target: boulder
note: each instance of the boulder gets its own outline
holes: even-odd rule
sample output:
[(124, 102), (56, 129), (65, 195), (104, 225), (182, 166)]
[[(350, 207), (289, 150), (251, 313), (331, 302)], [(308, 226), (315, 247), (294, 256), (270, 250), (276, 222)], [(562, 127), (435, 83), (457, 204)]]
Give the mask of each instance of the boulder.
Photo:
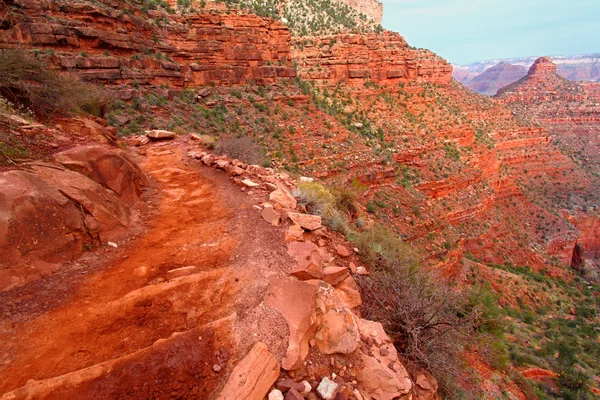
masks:
[(297, 263), (295, 268), (291, 274), (297, 278), (302, 280), (319, 279), (323, 276), (322, 263), (323, 261), (322, 254), (317, 246), (311, 242), (292, 242), (288, 244), (288, 254), (294, 258)]
[(260, 184), (256, 183), (249, 179), (245, 179), (241, 181), (242, 185), (249, 188), (255, 188), (260, 186)]
[(284, 189), (279, 188), (271, 192), (269, 196), (269, 200), (273, 202), (277, 203), (284, 207), (292, 210), (296, 208), (297, 202), (293, 195), (288, 191)]
[(288, 370), (292, 370), (301, 366), (304, 359), (308, 353), (309, 346), (308, 342), (312, 337), (316, 328), (315, 304), (317, 288), (312, 284), (288, 278), (276, 278), (271, 281), (264, 299), (265, 304), (282, 314), (288, 324), (289, 330), (289, 335), (288, 348), (285, 356), (282, 362), (282, 368)]
[(142, 186), (147, 182), (147, 178), (138, 165), (134, 162), (121, 150), (109, 150), (104, 147), (96, 145), (78, 147), (61, 152), (55, 155), (55, 159), (64, 166), (71, 170), (76, 171), (118, 194), (121, 199), (131, 206), (140, 200), (141, 190)]
[(216, 400), (244, 399), (249, 400), (259, 400), (264, 398), (267, 394), (279, 375), (280, 369), (280, 365), (264, 343), (258, 343), (248, 353), (233, 370), (225, 386)]
[(81, 174), (55, 165), (39, 163), (31, 165), (29, 170), (13, 170), (0, 173), (0, 186), (2, 190), (0, 196), (0, 291), (25, 284), (57, 269), (62, 262), (71, 260), (82, 253), (85, 245), (104, 243), (109, 241), (117, 242), (127, 236), (127, 231), (131, 218), (131, 208), (113, 192)]
[(360, 336), (356, 319), (353, 313), (348, 310), (340, 309), (330, 309), (324, 315), (320, 315), (318, 319), (320, 323), (314, 338), (321, 353), (326, 354), (348, 354), (352, 353), (358, 348), (360, 341)]
[(175, 138), (176, 134), (173, 132), (168, 131), (164, 130), (150, 130), (145, 132), (147, 136), (151, 139), (156, 140), (167, 140)]
[(356, 282), (352, 276), (347, 276), (344, 280), (335, 286), (335, 290), (338, 295), (343, 302), (350, 308), (354, 308), (360, 306), (362, 303), (360, 292), (358, 286)]
[(267, 207), (262, 210), (261, 215), (265, 221), (276, 227), (281, 221), (280, 215), (272, 208), (271, 207)]
[(337, 245), (336, 247), (336, 251), (338, 255), (345, 258), (350, 256), (350, 252), (349, 251), (345, 246), (341, 245)]
[(357, 388), (363, 397), (368, 398), (375, 398), (379, 400), (392, 400), (407, 394), (412, 390), (412, 383), (406, 370), (403, 365), (399, 362), (396, 350), (393, 345), (390, 343), (381, 347), (386, 351), (370, 351), (370, 355), (360, 352), (360, 358), (361, 366), (356, 369)]
[(287, 242), (291, 242), (301, 240), (303, 237), (304, 231), (300, 225), (292, 225), (286, 230), (285, 235), (285, 241)]
[(331, 266), (333, 267), (327, 267), (323, 269), (323, 275), (322, 280), (333, 286), (334, 286), (340, 283), (345, 280), (349, 275), (349, 270), (345, 267)]
[(322, 220), (321, 216), (312, 215), (308, 214), (294, 213), (288, 213), (288, 218), (290, 218), (294, 224), (300, 225), (303, 228), (307, 230), (315, 230), (321, 228), (322, 224)]

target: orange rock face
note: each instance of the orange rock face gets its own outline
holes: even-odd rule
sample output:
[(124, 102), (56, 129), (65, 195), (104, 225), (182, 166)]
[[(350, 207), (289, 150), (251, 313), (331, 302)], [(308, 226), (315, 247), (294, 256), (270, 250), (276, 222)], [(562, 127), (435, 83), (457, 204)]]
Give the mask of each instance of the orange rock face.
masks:
[(273, 82), (282, 78), (296, 76), (289, 59), (290, 37), (288, 29), (282, 23), (251, 15), (210, 13), (176, 16), (150, 10), (147, 17), (134, 7), (122, 13), (123, 2), (104, 0), (101, 6), (28, 0), (12, 3), (8, 20), (13, 28), (0, 32), (0, 43), (10, 46), (20, 46), (53, 51), (47, 54), (47, 62), (60, 69), (78, 72), (83, 78), (112, 84), (133, 83), (158, 85), (167, 83), (176, 86), (195, 86), (207, 84), (238, 84), (250, 82)]
[(379, 34), (369, 34), (365, 35), (351, 34), (344, 34), (306, 39), (300, 38), (294, 38), (292, 42), (292, 57), (299, 67), (299, 76), (305, 79), (314, 80), (322, 84), (333, 85), (341, 83), (353, 86), (362, 86), (366, 82), (374, 82), (381, 85), (391, 86), (399, 83), (412, 81), (438, 83), (449, 83), (452, 76), (452, 67), (447, 61), (427, 50), (412, 49), (400, 34), (388, 31)]

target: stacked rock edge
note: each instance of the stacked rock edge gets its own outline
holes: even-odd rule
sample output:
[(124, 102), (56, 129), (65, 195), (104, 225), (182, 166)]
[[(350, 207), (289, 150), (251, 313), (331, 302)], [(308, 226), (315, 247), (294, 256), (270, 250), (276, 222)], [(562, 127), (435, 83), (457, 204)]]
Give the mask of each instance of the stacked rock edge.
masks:
[(299, 76), (304, 79), (313, 80), (321, 84), (332, 85), (342, 83), (352, 86), (362, 86), (369, 81), (386, 86), (390, 86), (413, 81), (446, 84), (452, 80), (452, 66), (445, 60), (428, 50), (411, 48), (400, 34), (394, 32), (386, 31), (380, 34), (343, 34), (305, 39), (296, 37), (292, 41), (292, 59), (297, 63)]
[[(352, 395), (357, 399), (376, 398), (382, 400), (390, 400), (413, 393), (415, 399), (435, 399), (438, 384), (430, 374), (418, 374), (414, 383), (399, 358), (392, 341), (380, 323), (361, 319), (353, 310), (361, 304), (360, 293), (353, 274), (368, 274), (365, 268), (354, 263), (360, 263), (357, 256), (348, 250), (351, 246), (321, 225), (321, 217), (300, 213), (292, 193), (296, 183), (285, 173), (254, 165), (249, 165), (226, 156), (216, 156), (203, 149), (189, 151), (188, 156), (227, 173), (242, 191), (270, 190), (269, 201), (254, 206), (268, 224), (278, 225), (284, 220), (287, 227), (284, 233), (289, 255), (296, 260), (296, 265), (288, 277), (277, 277), (270, 280), (263, 299), (265, 305), (279, 312), (287, 322), (289, 333), (287, 352), (281, 361), (281, 368), (292, 376), (304, 370), (314, 351), (326, 356), (347, 356), (358, 361), (356, 365), (341, 369), (332, 365), (330, 376), (325, 376), (317, 387), (312, 387), (323, 399), (348, 398)], [(273, 384), (269, 371), (272, 365), (272, 355), (259, 342), (234, 369), (219, 398), (262, 399), (268, 394)], [(286, 387), (285, 379), (274, 387), (269, 398), (283, 398), (283, 391), (291, 399), (309, 382), (293, 382)], [(343, 379), (332, 371), (355, 377), (354, 382)], [(257, 353), (263, 354), (261, 365), (256, 365)], [(199, 143), (192, 135), (189, 143)], [(270, 211), (268, 219), (264, 213), (265, 209)], [(277, 214), (277, 224), (271, 214)]]
[[(169, 83), (175, 86), (200, 86), (206, 84), (243, 84), (251, 81), (268, 83), (283, 78), (296, 76), (289, 59), (290, 33), (283, 23), (252, 15), (241, 14), (197, 13), (184, 16), (171, 15), (156, 11), (149, 11), (150, 19), (137, 12), (123, 13), (120, 4), (107, 0), (103, 0), (101, 5), (23, 0), (14, 2), (9, 6), (0, 1), (0, 14), (12, 28), (0, 31), (0, 41), (4, 46), (52, 49), (53, 53), (46, 58), (47, 63), (55, 68), (77, 72), (83, 79), (115, 84), (130, 83), (159, 85)], [(160, 27), (154, 24), (154, 18), (168, 18), (168, 23)]]
[[(111, 85), (129, 84), (152, 85), (170, 84), (175, 87), (194, 87), (211, 84), (223, 85), (255, 83), (271, 83), (297, 76), (294, 64), (298, 65), (300, 77), (327, 84), (345, 83), (356, 85), (371, 81), (389, 85), (416, 80), (424, 82), (447, 83), (451, 81), (452, 69), (450, 64), (430, 51), (410, 48), (400, 35), (392, 32), (365, 35), (347, 34), (294, 40), (292, 50), (292, 40), (287, 26), (280, 22), (256, 16), (234, 12), (226, 14), (215, 11), (185, 15), (171, 15), (155, 11), (148, 11), (151, 18), (165, 18), (169, 22), (160, 28), (136, 11), (125, 13), (110, 0), (101, 0), (102, 6), (69, 2), (62, 4), (32, 0), (20, 0), (10, 4), (0, 1), (0, 15), (11, 28), (0, 31), (0, 42), (6, 47), (21, 47), (53, 51), (40, 53), (51, 67), (79, 74), (83, 79)], [(132, 99), (132, 89), (122, 92), (122, 100)]]
[(139, 199), (140, 190), (146, 179), (140, 168), (121, 151), (108, 149), (100, 145), (79, 147), (56, 154), (57, 163), (32, 163), (25, 166), (29, 169), (0, 172), (0, 180), (4, 201), (0, 202), (0, 232), (4, 233), (0, 242), (0, 292), (26, 284), (58, 269), (61, 263), (72, 260), (83, 252), (84, 246), (121, 240), (126, 237), (135, 212), (132, 207)]

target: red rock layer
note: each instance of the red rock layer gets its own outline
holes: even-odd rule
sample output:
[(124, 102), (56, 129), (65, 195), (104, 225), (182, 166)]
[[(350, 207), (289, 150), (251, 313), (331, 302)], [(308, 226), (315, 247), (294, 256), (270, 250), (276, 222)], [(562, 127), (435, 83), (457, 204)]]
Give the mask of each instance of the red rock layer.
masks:
[(388, 86), (411, 81), (446, 84), (450, 82), (452, 75), (452, 67), (447, 61), (427, 50), (410, 48), (402, 36), (394, 32), (386, 31), (380, 34), (369, 34), (365, 35), (351, 34), (343, 34), (305, 39), (301, 38), (294, 38), (292, 42), (292, 58), (297, 63), (299, 74), (302, 78), (316, 81), (322, 84), (333, 85), (341, 83), (353, 86), (360, 86), (369, 81)]
[(101, 81), (112, 84), (130, 83), (151, 84), (169, 84), (177, 86), (195, 86), (209, 84), (241, 84), (249, 82), (271, 82), (296, 75), (289, 58), (290, 35), (286, 26), (279, 22), (251, 15), (210, 13), (176, 16), (150, 10), (147, 17), (141, 11), (117, 1), (104, 0), (98, 5), (74, 1), (61, 3), (38, 0), (16, 0), (8, 6), (9, 13), (4, 21), (8, 29), (0, 31), (0, 45), (5, 46), (23, 46), (44, 51), (48, 62), (58, 68), (78, 72), (84, 79)]

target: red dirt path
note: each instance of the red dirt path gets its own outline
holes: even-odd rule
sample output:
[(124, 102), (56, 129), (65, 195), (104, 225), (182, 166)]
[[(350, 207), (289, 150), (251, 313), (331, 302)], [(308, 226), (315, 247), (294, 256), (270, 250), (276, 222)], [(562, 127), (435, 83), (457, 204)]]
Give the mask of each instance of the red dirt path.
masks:
[[(171, 142), (165, 145), (155, 145), (148, 150), (141, 167), (156, 181), (161, 203), (143, 236), (111, 251), (117, 255), (107, 260), (101, 254), (92, 269), (61, 298), (52, 299), (54, 292), (44, 286), (33, 296), (16, 291), (3, 297), (9, 306), (4, 308), (0, 328), (0, 393), (5, 393), (2, 399), (23, 398), (30, 394), (48, 398), (211, 398), (215, 389), (222, 385), (230, 358), (239, 358), (241, 349), (233, 345), (232, 329), (236, 310), (243, 301), (241, 291), (252, 283), (252, 269), (232, 268), (232, 258), (239, 267), (248, 255), (246, 241), (270, 235), (272, 228), (260, 224), (246, 200), (248, 196), (226, 180), (226, 176), (204, 167), (184, 165), (179, 144)], [(44, 302), (39, 299), (47, 296), (48, 310), (40, 312)], [(215, 363), (223, 367), (223, 374), (212, 371)], [(60, 277), (68, 286), (70, 277), (68, 273)], [(281, 240), (267, 239), (275, 246)]]

